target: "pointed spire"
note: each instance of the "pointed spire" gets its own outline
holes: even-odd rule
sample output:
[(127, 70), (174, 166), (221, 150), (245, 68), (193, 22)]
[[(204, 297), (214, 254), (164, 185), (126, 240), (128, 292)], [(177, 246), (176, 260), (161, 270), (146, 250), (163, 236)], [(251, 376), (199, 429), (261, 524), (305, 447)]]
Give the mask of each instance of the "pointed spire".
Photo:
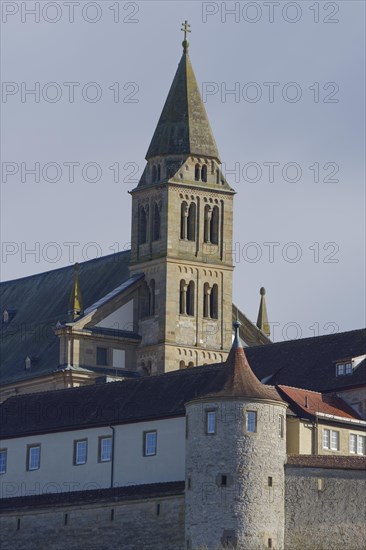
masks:
[(260, 295), (261, 295), (259, 311), (256, 326), (269, 337), (270, 335), (270, 327), (269, 325), (267, 311), (265, 297), (266, 292), (264, 287), (263, 286), (260, 290)]
[(75, 263), (74, 268), (74, 278), (72, 291), (70, 297), (70, 305), (69, 314), (75, 321), (83, 312), (83, 304), (80, 284), (79, 275), (79, 271), (80, 267), (78, 263)]
[(183, 54), (176, 73), (146, 156), (146, 160), (156, 156), (167, 155), (191, 155), (214, 158), (219, 160), (219, 155), (217, 147), (208, 119), (191, 63), (188, 54), (189, 43), (186, 38), (190, 25), (185, 21), (182, 30), (186, 36), (183, 42)]

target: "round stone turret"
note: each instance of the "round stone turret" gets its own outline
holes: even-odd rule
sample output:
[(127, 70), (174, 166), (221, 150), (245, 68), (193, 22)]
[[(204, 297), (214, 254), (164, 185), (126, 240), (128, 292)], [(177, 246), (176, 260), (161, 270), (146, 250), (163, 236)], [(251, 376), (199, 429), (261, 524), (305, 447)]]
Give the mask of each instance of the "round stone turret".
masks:
[(186, 472), (186, 548), (193, 550), (204, 548), (210, 550), (229, 547), (245, 550), (257, 550), (268, 548), (279, 550), (284, 549), (284, 466), (286, 459), (285, 419), (287, 407), (274, 388), (263, 384), (257, 379), (250, 367), (239, 339), (237, 322), (234, 343), (226, 363), (213, 382), (213, 391), (186, 404), (187, 425)]

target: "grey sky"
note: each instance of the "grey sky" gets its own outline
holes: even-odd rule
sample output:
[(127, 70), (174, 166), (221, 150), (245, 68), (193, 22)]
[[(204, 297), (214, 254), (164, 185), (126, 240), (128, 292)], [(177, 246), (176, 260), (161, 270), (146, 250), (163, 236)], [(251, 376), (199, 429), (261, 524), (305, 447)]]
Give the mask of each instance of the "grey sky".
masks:
[[(181, 22), (187, 18), (191, 24), (190, 55), (197, 78), (203, 90), (216, 92), (207, 96), (206, 108), (226, 170), (240, 169), (240, 175), (226, 174), (236, 191), (234, 237), (235, 244), (234, 301), (255, 321), (259, 304), (259, 287), (266, 286), (269, 320), (276, 323), (274, 339), (330, 333), (333, 329), (349, 330), (365, 326), (365, 135), (364, 131), (365, 61), (365, 5), (363, 1), (274, 3), (274, 23), (269, 22), (271, 8), (263, 2), (240, 2), (240, 14), (224, 16), (221, 2), (120, 2), (120, 23), (114, 23), (116, 1), (93, 2), (83, 14), (92, 19), (100, 12), (100, 20), (93, 24), (83, 19), (82, 8), (91, 3), (81, 1), (75, 6), (74, 23), (69, 23), (69, 7), (58, 1), (60, 20), (52, 24), (44, 19), (56, 18), (56, 9), (41, 2), (40, 23), (34, 23), (34, 16), (21, 14), (21, 2), (5, 2), (7, 13), (20, 9), (2, 24), (2, 81), (19, 84), (19, 91), (2, 102), (2, 168), (20, 167), (17, 174), (2, 178), (2, 279), (22, 277), (127, 247), (130, 236), (130, 198), (127, 192), (135, 185), (127, 175), (138, 169), (135, 179), (141, 174), (147, 149), (181, 55)], [(21, 162), (30, 167), (54, 162), (62, 167), (62, 177), (56, 184), (43, 179), (37, 184), (29, 173), (21, 183)], [(95, 184), (82, 178), (82, 167), (90, 162), (99, 164), (103, 176)], [(89, 82), (96, 82), (103, 95), (95, 104), (82, 98), (81, 89)], [(56, 82), (63, 95), (55, 104), (41, 97), (44, 84)], [(21, 81), (30, 89), (39, 81), (41, 92), (39, 104), (30, 96), (21, 102)], [(79, 162), (72, 184), (66, 162)], [(76, 82), (74, 103), (69, 102), (69, 89), (64, 82)], [(120, 182), (116, 183), (110, 166), (120, 164)], [(280, 163), (274, 167), (274, 182), (269, 182), (269, 163)], [(45, 87), (44, 94), (51, 100), (57, 88)], [(282, 173), (291, 181), (300, 167), (301, 176), (298, 182), (283, 180)], [(109, 88), (118, 81), (121, 101), (114, 102), (117, 87)], [(270, 82), (274, 82), (274, 101), (269, 101)], [(67, 242), (77, 243), (73, 259)], [(339, 168), (332, 182), (322, 181)], [(37, 249), (36, 255), (24, 255), (25, 249)], [(92, 97), (96, 88), (88, 87), (83, 91)], [(250, 102), (256, 92), (263, 95), (257, 102)], [(224, 92), (236, 88), (241, 97)], [(205, 10), (219, 11), (205, 18)], [(91, 167), (86, 176), (92, 179), (95, 172)], [(232, 9), (236, 2), (226, 2), (227, 9)], [(300, 93), (299, 102), (289, 101)], [(48, 180), (56, 173), (50, 167)], [(315, 181), (318, 164), (320, 182)], [(31, 9), (36, 2), (26, 2)], [(135, 18), (135, 23), (122, 21)]]

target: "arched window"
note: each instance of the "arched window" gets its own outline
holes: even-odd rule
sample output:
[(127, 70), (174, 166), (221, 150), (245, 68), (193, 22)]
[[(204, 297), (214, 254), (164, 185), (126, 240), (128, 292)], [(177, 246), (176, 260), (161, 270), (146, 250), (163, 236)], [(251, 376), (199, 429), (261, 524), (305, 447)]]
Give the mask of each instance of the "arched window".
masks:
[(152, 169), (152, 182), (155, 183), (157, 179), (157, 169), (155, 165), (154, 165)]
[(162, 165), (158, 164), (157, 173), (157, 180), (160, 181), (161, 179), (161, 166)]
[(186, 367), (185, 363), (182, 359), (179, 364), (179, 369), (182, 370), (186, 368)]
[(200, 168), (199, 164), (196, 164), (195, 167), (195, 181), (199, 181), (200, 179)]
[(203, 299), (203, 316), (207, 319), (210, 315), (210, 291), (209, 284), (205, 282), (204, 286)]
[(218, 244), (219, 230), (219, 210), (218, 206), (214, 206), (212, 213), (210, 228), (210, 239), (211, 243), (216, 244)]
[(194, 315), (194, 304), (195, 298), (194, 294), (195, 286), (193, 281), (191, 281), (187, 284), (184, 280), (180, 280), (180, 293), (179, 308), (180, 314), (187, 315)]
[(188, 210), (188, 206), (186, 202), (184, 200), (181, 205), (181, 227), (180, 238), (182, 239), (186, 239), (187, 237), (187, 224)]
[(188, 210), (187, 227), (187, 239), (191, 241), (195, 241), (196, 227), (196, 207), (195, 203), (191, 203)]
[(204, 211), (204, 242), (210, 242), (211, 224), (212, 211), (210, 206), (206, 204)]
[(191, 360), (188, 365), (188, 368), (190, 368), (194, 367), (194, 364)]
[(141, 318), (145, 318), (149, 316), (150, 314), (150, 291), (149, 287), (145, 281), (141, 287), (140, 294), (140, 314)]
[(180, 291), (179, 310), (180, 314), (185, 314), (186, 312), (186, 297), (187, 285), (185, 281), (181, 279), (180, 284)]
[(139, 244), (143, 244), (147, 242), (147, 214), (145, 208), (141, 206), (139, 212)]
[(210, 317), (213, 319), (218, 319), (218, 285), (214, 284), (211, 290), (210, 297)]
[(154, 205), (153, 214), (153, 241), (155, 241), (160, 240), (161, 236), (161, 218), (160, 213), (159, 206), (156, 202)]
[(155, 314), (155, 280), (153, 279), (151, 279), (149, 286), (149, 310), (148, 312), (150, 316), (156, 315)]
[(193, 281), (190, 281), (187, 288), (186, 297), (186, 311), (187, 315), (189, 315), (193, 316), (194, 314), (194, 288), (195, 286)]
[(218, 168), (216, 171), (216, 184), (220, 184), (220, 173)]
[(205, 165), (207, 164), (203, 165), (201, 172), (201, 178), (203, 182), (207, 182), (207, 165)]

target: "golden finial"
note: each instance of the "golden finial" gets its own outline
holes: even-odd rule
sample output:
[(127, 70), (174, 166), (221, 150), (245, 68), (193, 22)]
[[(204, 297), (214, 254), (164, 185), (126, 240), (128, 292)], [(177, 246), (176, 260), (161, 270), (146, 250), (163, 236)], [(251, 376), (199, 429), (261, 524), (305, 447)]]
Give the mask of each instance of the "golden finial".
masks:
[(73, 286), (70, 298), (70, 308), (69, 313), (74, 321), (82, 314), (83, 310), (83, 304), (80, 283), (79, 277), (79, 273), (80, 267), (78, 263), (75, 263), (74, 268), (74, 277)]

